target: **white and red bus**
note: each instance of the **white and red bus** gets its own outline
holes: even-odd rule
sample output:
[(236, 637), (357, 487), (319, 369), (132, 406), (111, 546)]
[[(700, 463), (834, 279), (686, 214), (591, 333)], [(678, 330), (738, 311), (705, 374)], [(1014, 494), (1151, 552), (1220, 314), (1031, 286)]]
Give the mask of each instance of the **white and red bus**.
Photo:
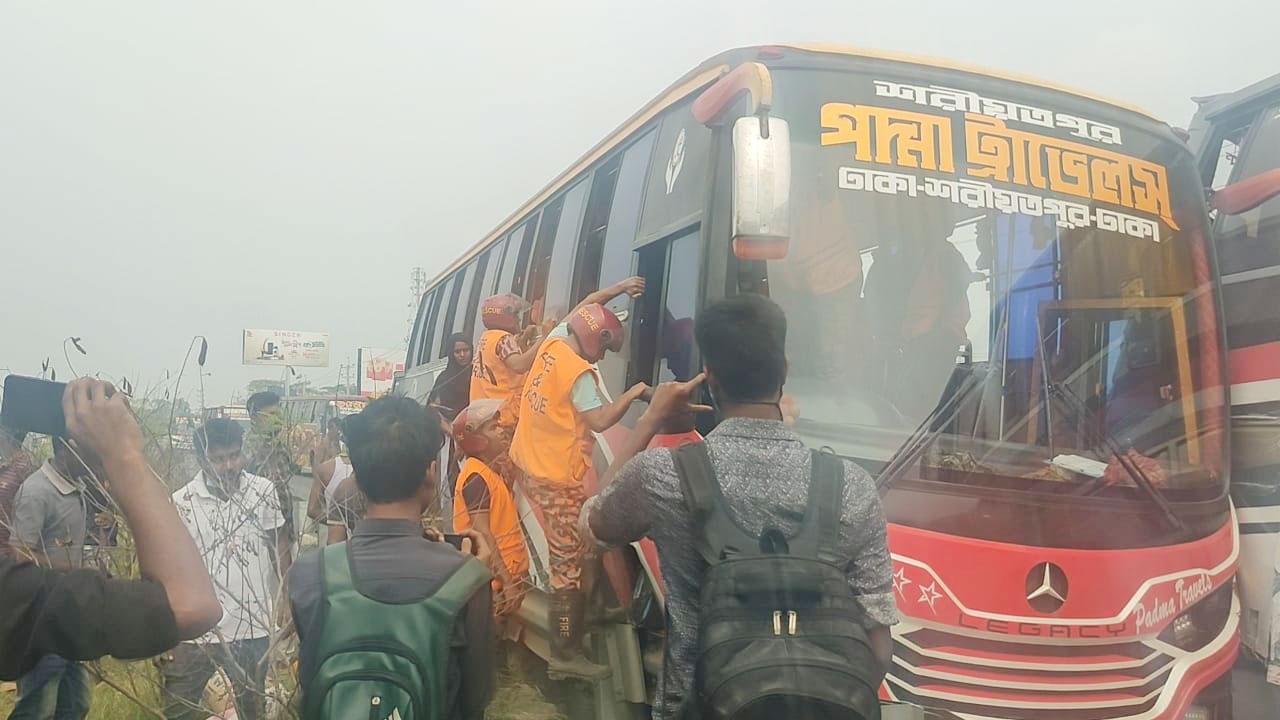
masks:
[[(479, 333), (478, 302), (491, 293), (513, 291), (533, 302), (535, 319), (558, 316), (598, 286), (636, 272), (647, 279), (648, 292), (633, 304), (615, 300), (629, 331), (625, 351), (600, 363), (605, 385), (615, 395), (632, 382), (688, 378), (700, 368), (691, 330), (699, 306), (727, 294), (764, 292), (781, 304), (789, 319), (787, 405), (801, 438), (865, 465), (881, 481), (902, 622), (894, 628), (895, 661), (882, 689), (887, 712), (929, 717), (1058, 720), (1230, 718), (1229, 672), (1238, 650), (1238, 612), (1232, 588), (1240, 545), (1228, 495), (1226, 362), (1208, 221), (1195, 158), (1169, 127), (1138, 110), (1033, 80), (922, 59), (824, 47), (772, 46), (727, 51), (698, 66), (641, 109), (439, 275), (423, 297), (398, 392), (424, 398), (446, 357), (450, 332)], [(595, 593), (594, 657), (615, 671), (595, 686), (590, 717), (641, 717), (661, 655), (663, 582), (654, 549), (642, 542), (609, 558)], [(520, 616), (523, 643), (545, 654), (545, 598), (535, 589)], [(536, 575), (546, 548), (535, 519), (525, 516)], [(602, 471), (620, 427), (597, 440), (597, 473)]]
[(1240, 524), (1241, 558), (1238, 586), (1242, 607), (1242, 638), (1244, 646), (1269, 665), (1272, 682), (1280, 683), (1280, 477), (1280, 196), (1280, 116), (1280, 74), (1233, 92), (1197, 99), (1200, 106), (1190, 126), (1190, 143), (1200, 159), (1200, 169), (1214, 209), (1216, 252), (1220, 266), (1232, 409), (1232, 496)]

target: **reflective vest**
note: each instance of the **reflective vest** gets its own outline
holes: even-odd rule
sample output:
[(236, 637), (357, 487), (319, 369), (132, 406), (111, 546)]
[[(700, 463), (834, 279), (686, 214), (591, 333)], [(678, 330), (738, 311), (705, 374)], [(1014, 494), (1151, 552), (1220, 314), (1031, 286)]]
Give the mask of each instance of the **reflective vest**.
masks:
[(464, 498), (464, 488), (467, 480), (473, 475), (478, 475), (486, 485), (490, 501), (489, 516), (489, 525), (498, 545), (498, 550), (509, 572), (517, 580), (528, 575), (529, 559), (520, 527), (516, 503), (510, 490), (502, 478), (482, 461), (470, 456), (464, 462), (459, 473), (454, 494), (454, 528), (458, 532), (472, 528), (473, 524)]
[(572, 403), (572, 389), (576, 379), (586, 372), (594, 372), (593, 367), (573, 350), (564, 337), (551, 337), (542, 344), (523, 388), (519, 403), (519, 421), (512, 441), (510, 454), (517, 466), (530, 475), (548, 482), (569, 484), (581, 482), (590, 464), (593, 439), (589, 429)]
[(514, 426), (519, 408), (517, 399), (526, 376), (513, 370), (498, 356), (498, 345), (505, 337), (512, 334), (502, 330), (488, 329), (481, 335), (477, 350), (474, 354), (470, 387), (470, 401), (474, 402), (481, 399), (495, 399), (503, 402), (500, 424), (509, 428)]

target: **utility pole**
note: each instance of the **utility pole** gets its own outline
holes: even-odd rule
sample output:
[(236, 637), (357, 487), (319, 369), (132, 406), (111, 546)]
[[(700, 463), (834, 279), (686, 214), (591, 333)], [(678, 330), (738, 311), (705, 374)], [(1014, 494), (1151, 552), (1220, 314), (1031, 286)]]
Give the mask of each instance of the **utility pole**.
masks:
[(410, 288), (411, 298), (408, 304), (408, 311), (407, 328), (405, 338), (405, 344), (409, 343), (413, 330), (413, 325), (421, 298), (427, 288), (428, 278), (424, 269), (420, 266), (415, 266), (410, 273)]

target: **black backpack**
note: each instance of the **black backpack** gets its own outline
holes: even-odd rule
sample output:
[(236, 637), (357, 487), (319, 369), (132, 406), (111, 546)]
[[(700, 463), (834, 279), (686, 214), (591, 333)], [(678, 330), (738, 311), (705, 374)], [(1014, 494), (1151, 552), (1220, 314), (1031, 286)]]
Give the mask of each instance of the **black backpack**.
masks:
[(786, 718), (830, 720), (880, 720), (877, 691), (882, 675), (861, 622), (863, 614), (853, 594), (838, 552), (844, 480), (842, 463), (831, 454), (812, 451), (812, 472), (805, 518), (797, 534), (788, 538), (775, 528), (765, 528), (758, 538), (750, 535), (730, 516), (704, 442), (671, 450), (687, 503), (701, 532), (694, 545), (709, 566), (701, 591), (699, 646), (693, 692), (684, 702), (685, 717), (706, 720), (780, 720)]

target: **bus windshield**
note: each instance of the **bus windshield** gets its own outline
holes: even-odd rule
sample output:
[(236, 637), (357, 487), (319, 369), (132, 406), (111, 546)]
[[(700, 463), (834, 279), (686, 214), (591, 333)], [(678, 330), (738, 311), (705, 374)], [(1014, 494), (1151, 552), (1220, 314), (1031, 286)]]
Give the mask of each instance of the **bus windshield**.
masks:
[(907, 79), (887, 73), (778, 71), (775, 112), (789, 121), (792, 141), (791, 242), (784, 260), (738, 263), (740, 290), (768, 292), (787, 311), (789, 370), (785, 406), (805, 440), (857, 459), (874, 473), (912, 453), (902, 481), (952, 492), (1015, 491), (1117, 501), (1186, 503), (1219, 499), (1223, 491), (1221, 424), (1224, 413), (1217, 319), (1202, 201), (1191, 156), (1164, 126), (1101, 104), (985, 78), (945, 77), (931, 69)]

